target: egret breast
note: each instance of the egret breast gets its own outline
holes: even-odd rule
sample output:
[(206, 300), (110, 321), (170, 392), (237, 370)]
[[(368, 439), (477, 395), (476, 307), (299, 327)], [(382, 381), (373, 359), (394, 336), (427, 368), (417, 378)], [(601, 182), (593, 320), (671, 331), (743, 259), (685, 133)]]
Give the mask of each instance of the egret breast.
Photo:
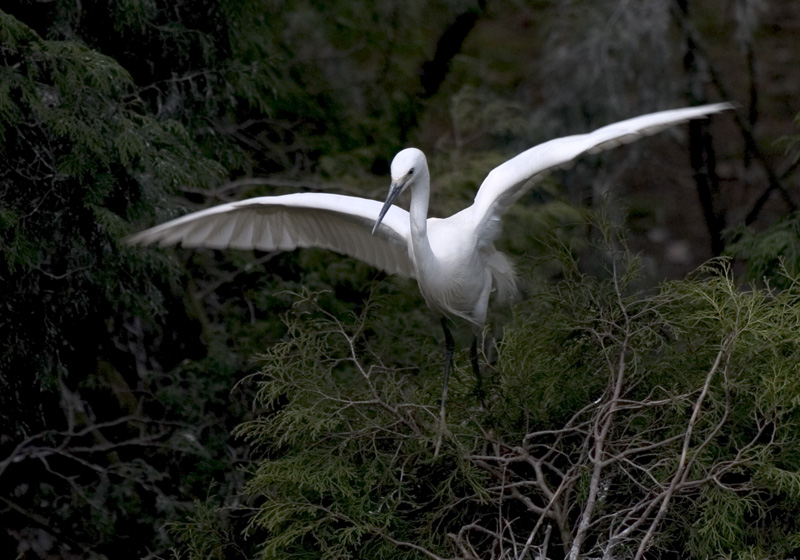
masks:
[(419, 287), (429, 307), (446, 315), (460, 317), (475, 324), (481, 324), (485, 317), (485, 309), (492, 283), (491, 273), (487, 265), (487, 254), (477, 246), (473, 228), (466, 227), (460, 221), (451, 219), (445, 220), (429, 220), (429, 240), (434, 261), (418, 268)]

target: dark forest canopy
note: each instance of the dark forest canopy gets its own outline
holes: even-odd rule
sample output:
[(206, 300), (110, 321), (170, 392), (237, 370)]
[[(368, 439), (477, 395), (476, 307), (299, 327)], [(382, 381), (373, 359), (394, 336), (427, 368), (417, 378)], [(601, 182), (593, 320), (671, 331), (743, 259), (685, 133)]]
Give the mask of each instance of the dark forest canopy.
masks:
[[(800, 268), (797, 168), (800, 76), (796, 37), (800, 6), (779, 1), (478, 1), (403, 2), (220, 0), (10, 1), (0, 11), (0, 556), (29, 558), (310, 557), (507, 558), (582, 554), (786, 557), (800, 552), (797, 505), (800, 496), (797, 278)], [(459, 356), (449, 427), (440, 455), (432, 452), (442, 361), (437, 328), (413, 285), (322, 250), (280, 254), (129, 248), (120, 238), (186, 212), (255, 195), (321, 190), (381, 199), (388, 185), (388, 163), (399, 148), (414, 144), (428, 153), (433, 179), (432, 214), (445, 216), (467, 205), (488, 169), (533, 144), (650, 111), (722, 100), (737, 103), (735, 115), (682, 128), (576, 164), (535, 189), (506, 217), (504, 248), (516, 258), (529, 297), (487, 331), (485, 364), (491, 379), (486, 403), (475, 400), (466, 355)]]

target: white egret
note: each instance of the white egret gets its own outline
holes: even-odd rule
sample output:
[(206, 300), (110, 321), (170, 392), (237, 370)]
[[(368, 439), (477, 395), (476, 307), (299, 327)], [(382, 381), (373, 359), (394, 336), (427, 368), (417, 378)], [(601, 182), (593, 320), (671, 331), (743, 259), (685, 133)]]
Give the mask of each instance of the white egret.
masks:
[[(728, 102), (657, 112), (618, 122), (588, 133), (555, 139), (529, 149), (493, 169), (480, 186), (472, 205), (446, 219), (428, 218), (430, 179), (427, 162), (423, 152), (415, 148), (404, 149), (396, 155), (391, 166), (391, 186), (385, 203), (357, 197), (323, 193), (305, 193), (260, 197), (221, 205), (184, 216), (126, 238), (127, 244), (181, 244), (186, 247), (257, 249), (264, 251), (286, 251), (301, 247), (324, 248), (359, 259), (385, 272), (415, 278), (426, 303), (441, 320), (445, 335), (446, 357), (441, 415), (443, 421), (448, 379), (453, 357), (454, 342), (445, 317), (461, 318), (472, 326), (476, 334), (485, 323), (490, 294), (505, 300), (516, 293), (515, 275), (509, 258), (495, 249), (494, 243), (500, 232), (502, 215), (533, 183), (532, 179), (570, 162), (583, 153), (608, 149), (683, 122), (733, 108)], [(410, 211), (406, 212), (392, 203), (408, 187), (411, 191)], [(471, 358), (476, 377), (480, 379), (476, 336), (472, 343)]]

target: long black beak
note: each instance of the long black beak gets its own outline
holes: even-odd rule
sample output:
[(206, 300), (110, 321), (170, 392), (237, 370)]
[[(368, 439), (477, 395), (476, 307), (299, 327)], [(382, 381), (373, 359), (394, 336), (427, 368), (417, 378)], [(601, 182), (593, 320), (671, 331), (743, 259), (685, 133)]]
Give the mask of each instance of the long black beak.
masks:
[(393, 181), (390, 186), (389, 193), (372, 230), (373, 235), (378, 228), (389, 209), (395, 200), (402, 191), (405, 184), (404, 182)]

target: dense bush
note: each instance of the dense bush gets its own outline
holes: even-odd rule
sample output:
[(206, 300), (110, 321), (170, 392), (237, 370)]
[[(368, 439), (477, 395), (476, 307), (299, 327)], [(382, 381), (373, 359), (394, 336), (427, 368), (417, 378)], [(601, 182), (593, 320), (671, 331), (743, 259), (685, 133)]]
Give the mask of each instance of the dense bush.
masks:
[[(795, 344), (777, 317), (791, 324), (794, 287), (796, 141), (771, 142), (787, 132), (796, 66), (791, 5), (765, 2), (693, 2), (564, 0), (522, 3), (506, 0), (364, 1), (166, 0), (6, 0), (0, 9), (0, 532), (0, 557), (78, 558), (251, 557), (258, 554), (319, 556), (520, 555), (546, 549), (557, 558), (568, 548), (595, 554), (647, 504), (669, 503), (663, 516), (652, 510), (609, 551), (621, 556), (643, 543), (650, 554), (677, 549), (734, 556), (790, 554), (796, 538), (792, 520), (795, 464), (790, 447), (793, 388), (785, 374)], [(431, 212), (445, 216), (468, 205), (488, 169), (531, 144), (644, 112), (718, 99), (739, 102), (737, 118), (715, 119), (582, 161), (533, 190), (506, 215), (504, 247), (515, 257), (531, 297), (514, 310), (499, 310), (485, 341), (487, 398), (476, 402), (472, 375), (460, 356), (446, 432), (435, 421), (442, 358), (434, 325), (413, 283), (384, 277), (368, 267), (319, 250), (279, 254), (127, 248), (118, 241), (125, 235), (188, 211), (250, 196), (304, 190), (332, 191), (376, 198), (386, 192), (388, 160), (410, 142), (426, 150), (434, 179)], [(628, 231), (629, 242), (642, 256), (644, 274), (634, 284), (605, 274), (609, 250), (591, 247), (600, 234), (583, 220), (584, 209), (604, 206)], [(771, 287), (742, 291), (718, 262), (688, 280), (645, 291), (663, 277), (676, 278), (726, 248)], [(608, 425), (597, 476), (585, 430)], [(612, 357), (627, 356), (621, 386), (610, 373)], [(570, 247), (569, 258), (544, 260), (549, 244)], [(683, 467), (680, 457), (693, 410), (698, 410)], [(563, 488), (546, 512), (543, 501), (552, 489)], [(721, 347), (724, 362), (706, 378)], [(685, 520), (702, 519), (702, 531)]]
[[(249, 541), (257, 543), (259, 557), (404, 558), (644, 557), (784, 557), (796, 554), (800, 541), (798, 501), (800, 494), (800, 370), (800, 290), (790, 278), (786, 290), (742, 289), (732, 278), (728, 260), (711, 261), (688, 278), (647, 290), (637, 288), (637, 263), (626, 254), (610, 252), (606, 276), (583, 275), (567, 255), (560, 259), (566, 274), (557, 284), (546, 284), (521, 305), (496, 348), (497, 361), (486, 367), (485, 398), (477, 399), (469, 360), (462, 353), (447, 407), (447, 428), (441, 432), (437, 402), (442, 377), (433, 364), (419, 371), (388, 367), (373, 350), (377, 337), (409, 350), (419, 343), (420, 334), (386, 329), (380, 303), (348, 318), (326, 313), (311, 294), (299, 297), (295, 311), (286, 317), (290, 336), (263, 355), (264, 370), (245, 383), (256, 383), (258, 416), (236, 429), (262, 455), (247, 472), (246, 505), (223, 513), (247, 516)], [(189, 523), (178, 530), (192, 558), (204, 558), (241, 537)]]

